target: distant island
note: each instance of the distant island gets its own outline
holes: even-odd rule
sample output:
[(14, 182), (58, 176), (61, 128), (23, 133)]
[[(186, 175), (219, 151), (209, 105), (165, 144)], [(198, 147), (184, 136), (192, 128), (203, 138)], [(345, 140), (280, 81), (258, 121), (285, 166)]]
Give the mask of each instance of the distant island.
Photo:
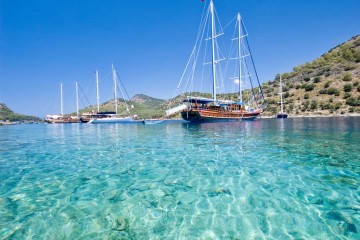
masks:
[(20, 114), (14, 112), (3, 103), (0, 103), (0, 121), (7, 121), (11, 122), (24, 121), (42, 121), (40, 118), (33, 116), (24, 115)]
[[(294, 67), (292, 72), (285, 73), (281, 73), (283, 84), (284, 99), (286, 103), (284, 107), (286, 112), (292, 117), (301, 116), (330, 116), (353, 115), (360, 115), (360, 35), (357, 35), (341, 45), (337, 46), (313, 61)], [(130, 101), (126, 101), (129, 106), (134, 106), (130, 110), (132, 114), (136, 114), (140, 118), (160, 118), (164, 116), (165, 110), (177, 105), (188, 95), (204, 97), (211, 97), (211, 94), (205, 93), (194, 92), (190, 93), (185, 93), (174, 98), (167, 100), (155, 98), (142, 94), (136, 94)], [(276, 79), (261, 84), (265, 95), (265, 102), (267, 106), (262, 116), (268, 117), (273, 116), (279, 111), (279, 85), (280, 73), (274, 78)], [(33, 120), (38, 121), (42, 119), (36, 117), (23, 115), (15, 113), (4, 104), (0, 102), (0, 121), (14, 121)], [(100, 105), (100, 111), (113, 111), (113, 99)], [(238, 93), (231, 93), (229, 94), (219, 94), (218, 99), (224, 98), (236, 100)], [(126, 110), (126, 105), (123, 99), (119, 99), (119, 113), (128, 114)], [(96, 111), (96, 106), (90, 106), (81, 110), (80, 113)], [(249, 90), (244, 90), (243, 95), (249, 94)]]

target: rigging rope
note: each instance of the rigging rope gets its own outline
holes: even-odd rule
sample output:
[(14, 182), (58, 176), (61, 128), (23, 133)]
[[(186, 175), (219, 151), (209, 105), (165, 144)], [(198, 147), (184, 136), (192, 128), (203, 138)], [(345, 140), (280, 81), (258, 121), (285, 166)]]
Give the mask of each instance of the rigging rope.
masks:
[[(247, 38), (245, 38), (246, 40), (246, 44), (247, 44), (251, 59), (254, 70), (256, 77), (259, 87), (259, 88), (261, 92), (262, 99), (265, 100), (262, 89), (259, 79), (257, 71), (255, 66), (253, 57), (250, 47), (249, 42)], [(246, 31), (246, 28), (243, 22), (244, 21), (241, 21), (242, 25)]]

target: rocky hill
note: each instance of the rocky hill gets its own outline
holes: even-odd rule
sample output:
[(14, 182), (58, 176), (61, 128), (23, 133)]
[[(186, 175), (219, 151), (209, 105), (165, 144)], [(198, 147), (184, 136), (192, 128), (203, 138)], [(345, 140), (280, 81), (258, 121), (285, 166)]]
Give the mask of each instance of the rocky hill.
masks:
[[(129, 113), (138, 115), (141, 118), (159, 118), (165, 115), (165, 111), (164, 104), (166, 100), (154, 98), (143, 94), (138, 94), (134, 96), (129, 100), (125, 100), (120, 98), (118, 100), (118, 113), (125, 116), (130, 114)], [(107, 112), (114, 111), (114, 101), (110, 100), (100, 105), (100, 112)], [(91, 106), (80, 111), (81, 112), (87, 112), (96, 111), (96, 106)], [(129, 111), (126, 110), (129, 109)]]
[(20, 114), (15, 113), (3, 103), (0, 103), (0, 121), (8, 121), (6, 120), (13, 121), (27, 121), (25, 120), (32, 121), (41, 121), (41, 119), (37, 117), (33, 116), (22, 115)]
[[(292, 115), (338, 115), (345, 114), (360, 113), (360, 34), (346, 42), (334, 48), (314, 61), (295, 67), (292, 72), (282, 74), (284, 96), (286, 103), (285, 108), (288, 113)], [(278, 110), (279, 94), (279, 75), (277, 75), (274, 80), (263, 84), (263, 87), (268, 105), (265, 115), (274, 115)]]

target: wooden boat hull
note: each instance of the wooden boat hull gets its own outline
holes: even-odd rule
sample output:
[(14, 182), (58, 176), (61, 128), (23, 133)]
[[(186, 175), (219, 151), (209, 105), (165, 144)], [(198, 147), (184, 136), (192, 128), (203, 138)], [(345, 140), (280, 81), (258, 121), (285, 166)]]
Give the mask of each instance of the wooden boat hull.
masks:
[(260, 115), (261, 111), (247, 112), (249, 111), (240, 111), (236, 112), (228, 111), (221, 112), (217, 111), (206, 110), (190, 109), (191, 110), (186, 110), (181, 112), (181, 115), (184, 120), (192, 122), (222, 122), (235, 121), (248, 120), (252, 120), (256, 119), (256, 117)]
[(288, 115), (284, 113), (279, 113), (277, 116), (277, 118), (281, 119), (282, 118), (288, 118)]
[(78, 123), (81, 121), (78, 119), (71, 119), (66, 118), (62, 119), (46, 119), (45, 122), (50, 123)]

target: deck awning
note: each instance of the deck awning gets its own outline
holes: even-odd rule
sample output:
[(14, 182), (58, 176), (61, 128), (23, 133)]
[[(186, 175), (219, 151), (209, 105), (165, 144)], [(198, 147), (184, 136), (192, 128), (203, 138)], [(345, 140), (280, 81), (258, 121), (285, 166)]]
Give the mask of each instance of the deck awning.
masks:
[[(189, 96), (182, 102), (187, 102), (200, 104), (204, 104), (213, 103), (214, 101), (213, 99), (207, 98), (195, 97)], [(227, 105), (235, 103), (233, 101), (225, 100), (217, 100), (214, 104)]]
[(188, 102), (192, 103), (205, 104), (209, 103), (214, 102), (213, 99), (205, 98), (197, 97), (193, 97), (189, 96), (182, 102)]

